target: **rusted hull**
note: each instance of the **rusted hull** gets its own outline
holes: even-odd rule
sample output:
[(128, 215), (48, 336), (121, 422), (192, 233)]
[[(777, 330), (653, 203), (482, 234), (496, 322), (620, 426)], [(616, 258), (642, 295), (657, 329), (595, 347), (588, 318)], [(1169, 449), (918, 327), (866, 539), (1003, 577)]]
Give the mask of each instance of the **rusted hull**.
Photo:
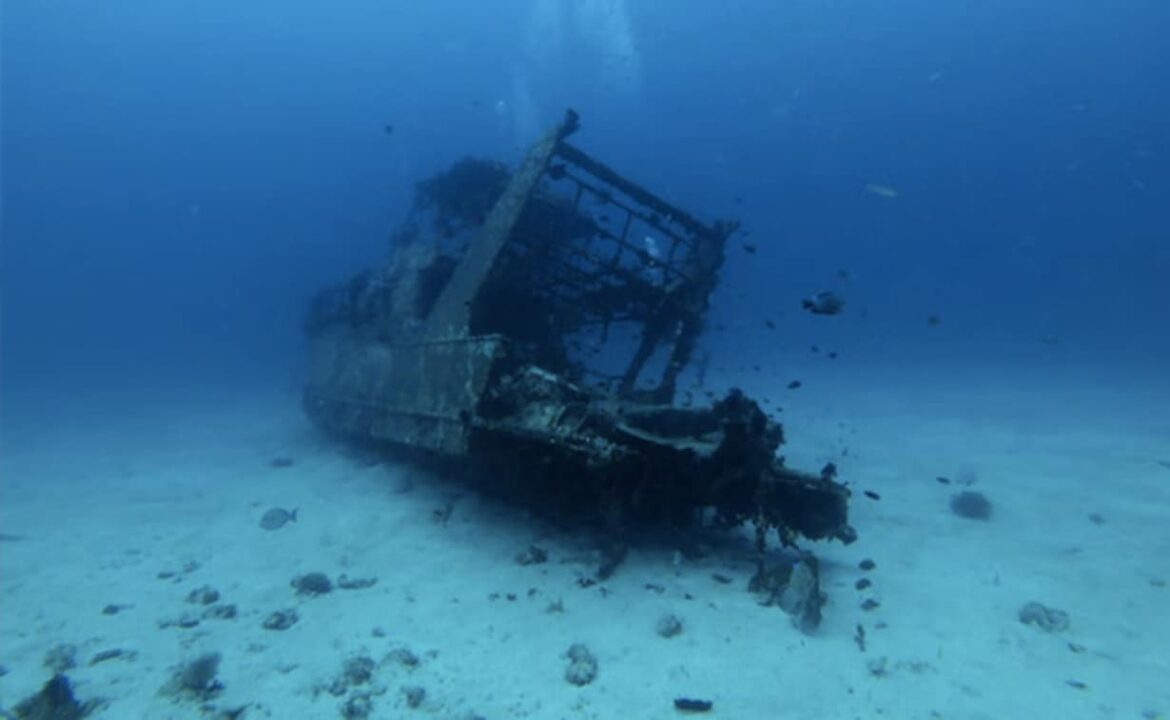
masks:
[(309, 415), (320, 425), (335, 434), (355, 440), (383, 442), (411, 449), (457, 456), (468, 452), (469, 418), (473, 417), (498, 361), (504, 356), (504, 339), (497, 336), (455, 338), (395, 346), (355, 336), (342, 330), (316, 337), (313, 342), (310, 379), (303, 398)]
[(481, 487), (553, 512), (597, 515), (627, 522), (688, 524), (709, 511), (723, 525), (754, 523), (760, 536), (774, 529), (787, 544), (798, 538), (853, 540), (847, 509), (849, 491), (828, 472), (809, 474), (788, 469), (776, 455), (784, 435), (756, 403), (735, 390), (709, 407), (678, 407), (673, 401), (699, 337), (733, 223), (704, 224), (564, 141), (576, 127), (573, 115), (535, 143), (515, 173), (491, 162), (465, 160), (420, 185), (414, 212), (396, 236), (392, 261), (319, 295), (306, 324), (312, 349), (304, 406), (321, 428), (350, 440), (420, 453), (484, 470), (476, 478)]

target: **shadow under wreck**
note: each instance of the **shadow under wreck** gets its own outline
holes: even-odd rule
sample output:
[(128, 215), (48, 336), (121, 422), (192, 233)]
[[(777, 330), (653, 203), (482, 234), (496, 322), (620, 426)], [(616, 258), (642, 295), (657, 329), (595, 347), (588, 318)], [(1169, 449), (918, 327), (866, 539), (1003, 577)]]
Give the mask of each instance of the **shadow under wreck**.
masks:
[[(830, 472), (807, 473), (788, 468), (776, 454), (784, 435), (755, 402), (737, 390), (707, 408), (676, 402), (678, 381), (690, 363), (734, 222), (706, 224), (634, 183), (566, 141), (579, 125), (571, 110), (563, 122), (537, 141), (517, 169), (468, 158), (418, 185), (413, 210), (395, 234), (390, 260), (316, 296), (305, 325), (311, 340), (310, 376), (303, 399), (307, 412), (320, 428), (343, 439), (478, 468), (476, 486), (551, 515), (603, 518), (621, 526), (689, 526), (706, 516), (724, 527), (753, 523), (761, 556), (770, 529), (788, 546), (798, 538), (854, 540), (847, 516), (848, 491)], [(804, 554), (813, 585), (805, 600), (820, 617), (815, 560)], [(773, 588), (780, 596), (789, 585), (789, 571)], [(762, 564), (753, 585), (769, 584)]]

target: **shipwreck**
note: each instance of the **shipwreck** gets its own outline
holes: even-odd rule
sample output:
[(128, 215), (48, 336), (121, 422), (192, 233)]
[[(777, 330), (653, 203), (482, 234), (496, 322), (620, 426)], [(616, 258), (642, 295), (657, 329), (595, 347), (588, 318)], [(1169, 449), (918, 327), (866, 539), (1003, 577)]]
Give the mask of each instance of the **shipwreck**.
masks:
[(303, 405), (319, 428), (346, 440), (398, 450), (413, 458), (476, 466), (475, 482), (480, 488), (551, 514), (597, 517), (620, 524), (685, 526), (701, 521), (728, 526), (753, 523), (761, 550), (771, 530), (787, 545), (800, 538), (854, 540), (847, 512), (849, 492), (831, 469), (811, 473), (789, 468), (778, 454), (784, 432), (753, 400), (737, 390), (702, 407), (684, 383), (698, 383), (694, 355), (734, 222), (705, 223), (638, 185), (567, 141), (580, 124), (571, 110), (562, 122), (533, 144), (519, 167), (470, 158), (417, 185), (413, 209), (394, 234), (388, 262), (323, 291), (314, 299), (306, 322), (311, 354)]

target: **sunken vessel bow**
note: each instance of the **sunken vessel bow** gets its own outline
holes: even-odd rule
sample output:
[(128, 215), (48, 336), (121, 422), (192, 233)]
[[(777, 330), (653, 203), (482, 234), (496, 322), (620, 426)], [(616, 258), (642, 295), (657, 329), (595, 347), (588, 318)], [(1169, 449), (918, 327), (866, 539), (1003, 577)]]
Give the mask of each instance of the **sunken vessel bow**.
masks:
[(316, 296), (306, 322), (311, 352), (304, 404), (318, 426), (346, 440), (404, 451), (414, 457), (476, 467), (475, 482), (485, 489), (549, 512), (597, 515), (630, 523), (683, 525), (705, 516), (728, 526), (752, 522), (760, 539), (773, 528), (786, 544), (798, 538), (853, 540), (847, 514), (848, 490), (829, 473), (806, 473), (787, 468), (776, 453), (784, 434), (756, 403), (737, 390), (703, 408), (678, 389), (690, 366), (734, 223), (704, 224), (567, 142), (578, 120), (573, 112), (534, 144), (516, 170), (488, 161), (467, 158), (418, 186), (410, 214), (394, 235), (390, 260)]

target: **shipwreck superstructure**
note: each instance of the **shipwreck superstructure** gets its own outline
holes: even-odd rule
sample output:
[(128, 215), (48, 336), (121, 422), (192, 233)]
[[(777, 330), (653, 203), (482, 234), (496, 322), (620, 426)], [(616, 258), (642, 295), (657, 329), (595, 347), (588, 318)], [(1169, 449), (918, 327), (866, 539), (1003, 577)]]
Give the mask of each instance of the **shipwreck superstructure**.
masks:
[(488, 160), (466, 159), (418, 185), (413, 209), (395, 234), (389, 262), (324, 291), (314, 301), (306, 323), (311, 343), (310, 375), (303, 399), (308, 413), (321, 428), (348, 440), (385, 446), (414, 456), (475, 465), (482, 488), (550, 513), (590, 514), (624, 523), (686, 525), (703, 516), (726, 525), (754, 523), (761, 546), (766, 532), (775, 529), (785, 543), (797, 538), (853, 540), (847, 514), (848, 491), (830, 472), (806, 473), (788, 468), (777, 455), (783, 429), (737, 390), (708, 406), (680, 400), (707, 309), (735, 223), (704, 223), (631, 181), (566, 141), (579, 124), (571, 110), (563, 122), (537, 141), (514, 170)]

